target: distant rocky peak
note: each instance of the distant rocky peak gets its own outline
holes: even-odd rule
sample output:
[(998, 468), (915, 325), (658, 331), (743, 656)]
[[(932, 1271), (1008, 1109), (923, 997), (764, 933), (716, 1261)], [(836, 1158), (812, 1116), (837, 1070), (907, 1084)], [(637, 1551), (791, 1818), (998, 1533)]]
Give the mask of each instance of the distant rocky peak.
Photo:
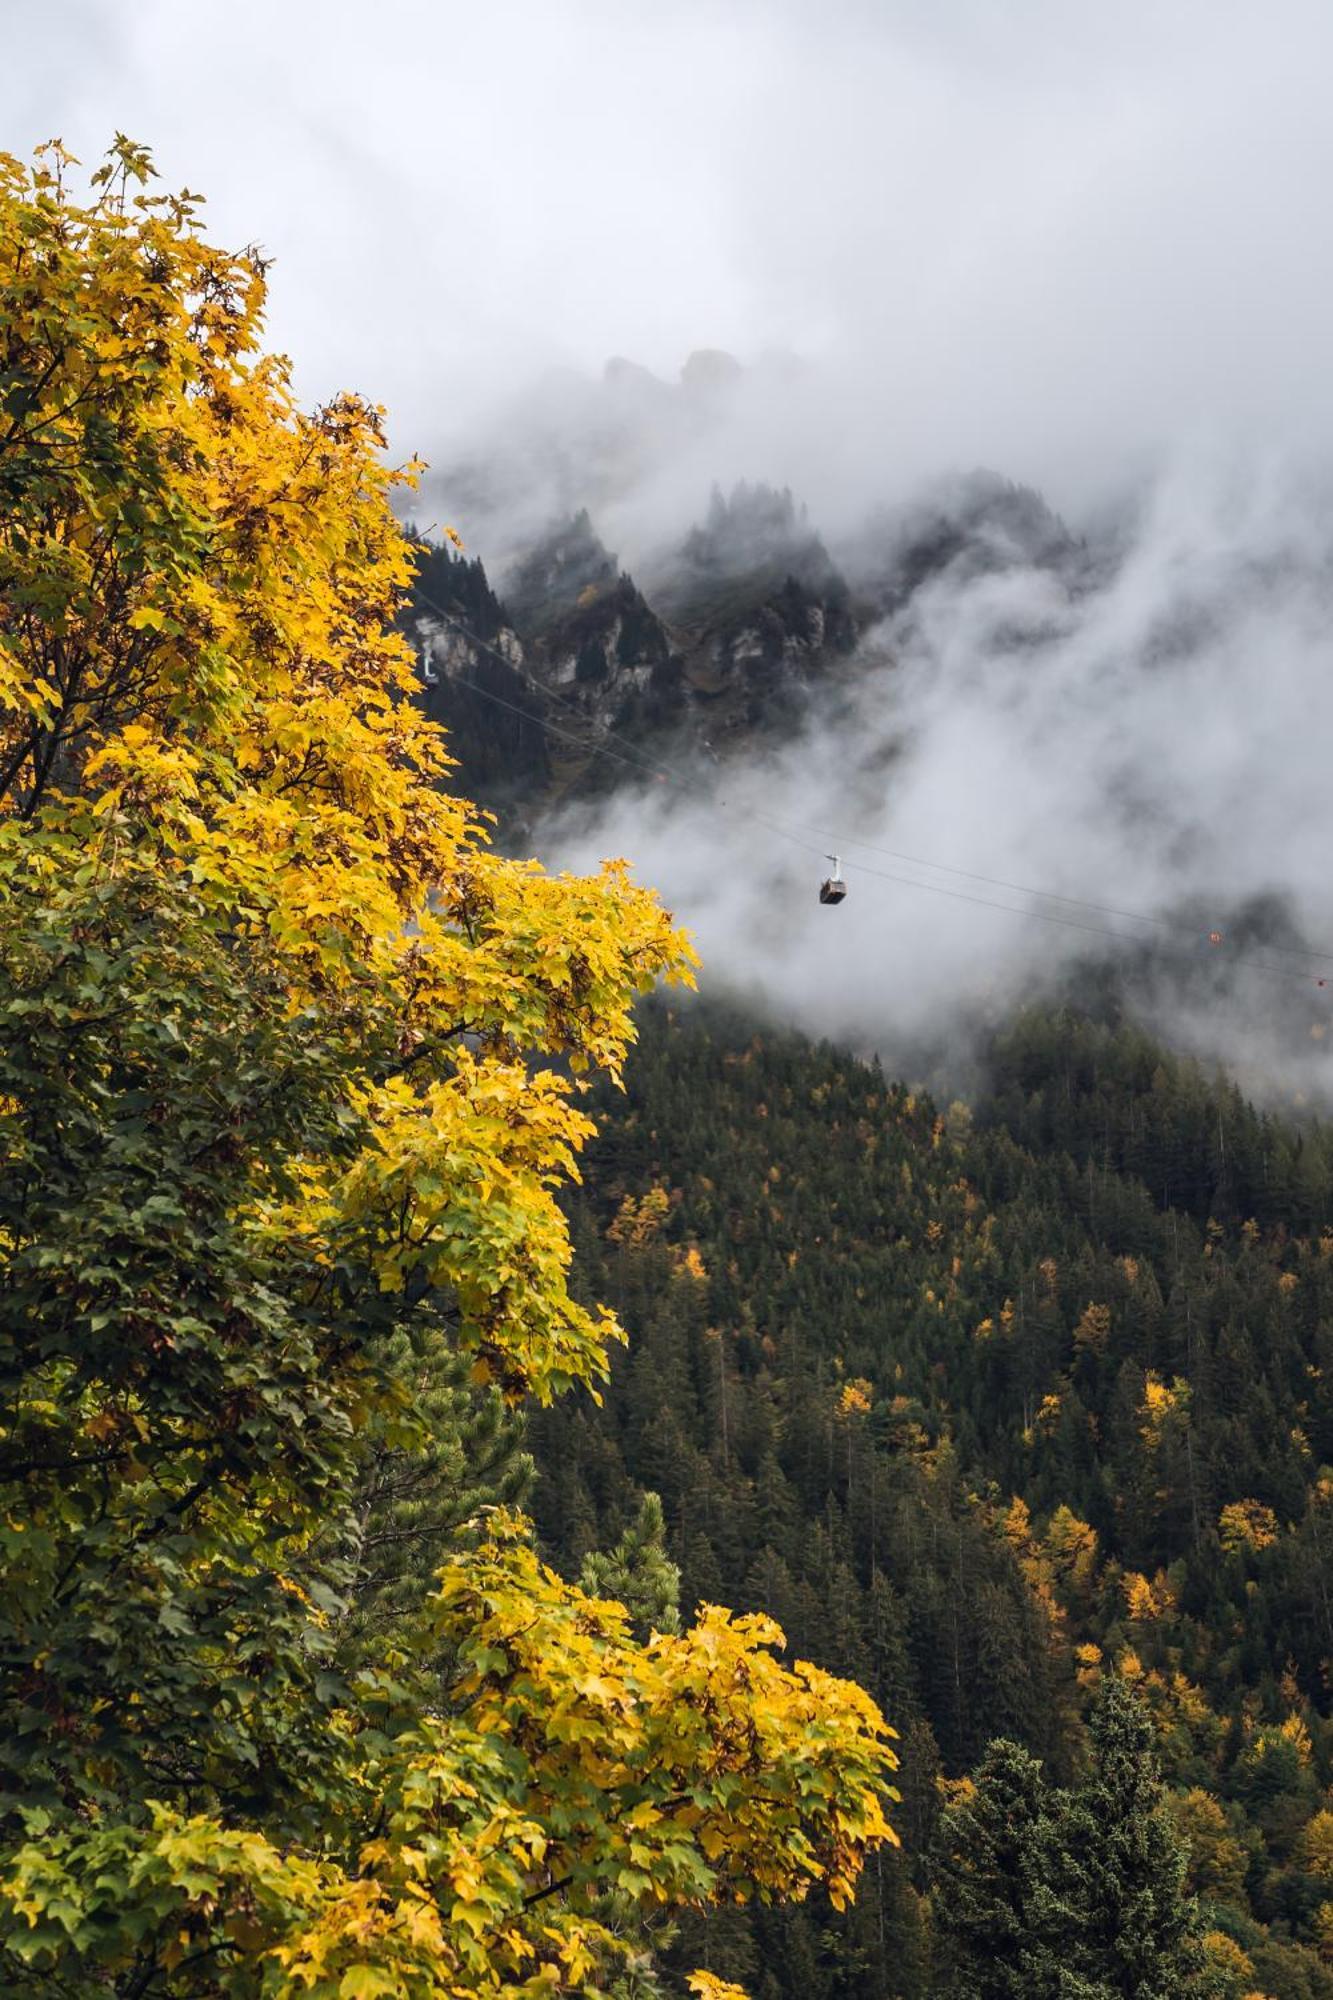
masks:
[(641, 364), (622, 356), (613, 356), (604, 363), (602, 379), (604, 388), (620, 396), (640, 398), (644, 401), (659, 404), (672, 401), (675, 393), (672, 385)]
[(980, 468), (943, 491), (940, 502), (964, 525), (996, 547), (1033, 563), (1056, 560), (1072, 553), (1078, 547), (1072, 535), (1038, 491)]
[(693, 529), (655, 577), (653, 596), (670, 617), (692, 626), (759, 605), (793, 583), (814, 596), (842, 588), (838, 573), (822, 542), (790, 490), (742, 481), (727, 494), (715, 485), (704, 520)]
[(741, 481), (726, 496), (717, 484), (712, 488), (705, 523), (691, 532), (687, 542), (703, 559), (724, 563), (753, 560), (756, 555), (767, 556), (813, 540), (805, 507), (798, 508), (789, 487), (779, 491), (765, 484)]

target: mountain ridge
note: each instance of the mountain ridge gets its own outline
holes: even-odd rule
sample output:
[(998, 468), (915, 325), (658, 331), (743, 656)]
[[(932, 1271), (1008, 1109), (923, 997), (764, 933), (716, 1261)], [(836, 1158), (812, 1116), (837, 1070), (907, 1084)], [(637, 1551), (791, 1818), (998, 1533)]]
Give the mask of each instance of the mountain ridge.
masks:
[[(481, 561), (417, 539), (422, 564), (408, 619), (422, 665), (424, 706), (455, 735), (462, 780), (492, 802), (532, 811), (561, 798), (572, 782), (597, 792), (616, 778), (597, 764), (599, 748), (624, 736), (649, 759), (657, 749), (722, 757), (798, 728), (823, 692), (856, 675), (858, 655), (879, 626), (928, 583), (958, 569), (970, 575), (1026, 561), (1065, 573), (1080, 559), (1081, 547), (1035, 493), (980, 472), (940, 489), (929, 501), (871, 523), (850, 545), (848, 571), (835, 559), (790, 490), (740, 481), (727, 495), (715, 485), (706, 514), (669, 553), (650, 562), (645, 591), (601, 540), (587, 506), (553, 523), (513, 554), (494, 587)], [(586, 733), (585, 756), (571, 758), (560, 737)], [(497, 711), (491, 743), (480, 706), (489, 695)], [(512, 711), (527, 709), (520, 731)]]

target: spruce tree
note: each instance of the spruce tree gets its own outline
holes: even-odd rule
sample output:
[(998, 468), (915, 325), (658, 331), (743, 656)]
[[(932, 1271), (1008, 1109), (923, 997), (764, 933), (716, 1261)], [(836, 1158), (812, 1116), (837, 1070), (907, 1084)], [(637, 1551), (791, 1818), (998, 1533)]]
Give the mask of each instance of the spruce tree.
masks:
[(1060, 1870), (1059, 1796), (1049, 1789), (1040, 1763), (1016, 1743), (1000, 1738), (992, 1743), (977, 1773), (971, 1794), (950, 1808), (941, 1825), (933, 1907), (934, 1925), (944, 1947), (949, 1979), (943, 1990), (961, 2000), (1050, 2000), (1054, 1994), (1081, 1993), (1079, 1985), (1061, 1985), (1062, 1963), (1070, 1951), (1072, 1915), (1053, 1887)]
[(1184, 1888), (1188, 1851), (1177, 1836), (1165, 1803), (1147, 1712), (1122, 1677), (1113, 1674), (1101, 1687), (1090, 1715), (1094, 1770), (1087, 1785), (1065, 1797), (1060, 1817), (1064, 1892), (1078, 1913), (1076, 1950), (1071, 1960), (1097, 1996), (1132, 1996), (1132, 2000), (1179, 2000), (1210, 1992), (1198, 1908)]

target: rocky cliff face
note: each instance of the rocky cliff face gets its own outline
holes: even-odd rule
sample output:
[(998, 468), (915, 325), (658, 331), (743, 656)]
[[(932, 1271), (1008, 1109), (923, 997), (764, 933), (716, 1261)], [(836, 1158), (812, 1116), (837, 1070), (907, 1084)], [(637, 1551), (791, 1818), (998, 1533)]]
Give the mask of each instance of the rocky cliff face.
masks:
[(495, 591), (480, 564), (437, 549), (427, 550), (413, 612), (426, 708), (449, 728), (464, 783), (489, 804), (534, 803), (621, 783), (634, 763), (699, 754), (717, 758), (766, 734), (786, 734), (820, 699), (834, 700), (859, 665), (873, 627), (888, 632), (915, 592), (937, 579), (1021, 563), (1048, 566), (1074, 577), (1084, 552), (1036, 494), (985, 474), (939, 488), (916, 507), (871, 522), (838, 565), (790, 492), (745, 485), (713, 494), (706, 516), (649, 574), (646, 594), (604, 546), (586, 509), (561, 520), (530, 540)]
[(633, 763), (636, 748), (723, 754), (734, 743), (794, 726), (833, 667), (854, 653), (860, 630), (848, 586), (790, 494), (762, 487), (738, 487), (728, 499), (716, 492), (705, 519), (661, 568), (650, 601), (601, 542), (586, 510), (558, 523), (529, 546), (504, 578), (503, 599), (492, 589), (481, 565), (432, 547), (425, 556), (413, 610), (413, 628), (422, 663), (424, 704), (449, 730), (463, 778), (488, 805), (557, 796), (568, 789), (595, 790), (624, 777), (626, 766), (598, 758), (596, 745), (612, 734)]
[(421, 702), (427, 713), (445, 727), (466, 788), (483, 805), (504, 808), (525, 797), (538, 795), (550, 784), (551, 772), (544, 702), (526, 672), (524, 646), (489, 584), (479, 558), (469, 561), (443, 548), (421, 543), (408, 623), (422, 671)]
[(597, 536), (585, 511), (552, 529), (517, 563), (506, 582), (505, 593), (534, 678), (554, 697), (561, 713), (596, 739), (609, 731), (637, 733), (678, 728), (685, 716), (678, 656), (671, 634), (635, 584)]
[(741, 484), (727, 497), (715, 488), (705, 520), (691, 532), (661, 572), (653, 597), (673, 624), (682, 661), (683, 680), (702, 722), (718, 746), (739, 732), (748, 736), (798, 716), (831, 670), (854, 651), (860, 631), (847, 584), (790, 492)]
[(791, 723), (833, 665), (853, 652), (860, 632), (847, 585), (790, 493), (742, 485), (729, 498), (716, 491), (705, 519), (657, 569), (647, 597), (600, 541), (585, 511), (558, 525), (523, 555), (505, 582), (505, 601), (527, 652), (527, 668), (595, 733), (661, 736), (718, 750), (730, 739)]

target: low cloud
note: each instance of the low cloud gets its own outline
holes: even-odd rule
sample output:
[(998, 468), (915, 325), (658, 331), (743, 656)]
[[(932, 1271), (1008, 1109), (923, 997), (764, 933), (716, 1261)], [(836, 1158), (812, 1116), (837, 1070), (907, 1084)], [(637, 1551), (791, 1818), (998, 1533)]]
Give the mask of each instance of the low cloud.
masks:
[[(1326, 109), (1333, 17), (1320, 0), (1178, 0), (1086, 9), (1055, 0), (927, 5), (924, 0), (739, 0), (723, 9), (690, 0), (639, 10), (607, 0), (504, 0), (462, 11), (409, 0), (372, 18), (350, 0), (191, 0), (85, 0), (59, 7), (12, 0), (0, 93), (0, 143), (20, 155), (56, 131), (91, 162), (120, 128), (155, 148), (166, 183), (201, 188), (222, 241), (259, 241), (274, 258), (271, 337), (293, 354), (303, 395), (356, 387), (389, 406), (395, 446), (446, 467), (491, 444), (523, 385), (546, 379), (567, 417), (608, 356), (625, 355), (670, 381), (692, 348), (723, 347), (753, 368), (772, 353), (802, 356), (799, 382), (773, 370), (714, 438), (688, 444), (681, 489), (749, 476), (793, 484), (823, 523), (944, 468), (991, 463), (1074, 511), (1187, 441), (1221, 436), (1325, 452), (1333, 447), (1333, 286), (1322, 251), (1333, 136)], [(469, 538), (477, 526), (447, 493), (442, 507)]]
[[(628, 8), (614, 0), (501, 0), (463, 11), (412, 0), (372, 17), (351, 1), (79, 0), (64, 8), (13, 0), (0, 85), (0, 145), (21, 156), (55, 132), (91, 163), (120, 128), (155, 149), (165, 184), (203, 189), (214, 236), (273, 256), (270, 341), (291, 352), (307, 400), (355, 387), (388, 405), (395, 451), (435, 461), (420, 515), (453, 522), (489, 561), (558, 510), (588, 503), (609, 546), (645, 573), (701, 512), (712, 481), (789, 484), (837, 555), (873, 515), (940, 473), (985, 464), (1039, 488), (1072, 520), (1138, 513), (1107, 575), (1056, 578), (1041, 569), (939, 581), (876, 639), (893, 663), (869, 668), (843, 722), (820, 714), (781, 758), (725, 771), (726, 811), (677, 794), (620, 799), (592, 836), (560, 835), (570, 855), (626, 850), (696, 926), (715, 977), (758, 982), (806, 1023), (876, 1039), (921, 1037), (1065, 976), (1077, 954), (1121, 946), (869, 875), (898, 866), (852, 840), (1152, 914), (1234, 913), (1256, 897), (1311, 939), (1331, 940), (1326, 748), (1332, 737), (1325, 470), (1333, 461), (1333, 282), (1323, 252), (1333, 139), (1326, 103), (1333, 16), (1321, 0), (1126, 0), (1117, 8), (977, 0), (741, 0)], [(1308, 1032), (1285, 986), (1241, 967), (1225, 995), (1161, 969), (1148, 997), (1181, 1033), (1277, 1068)], [(739, 379), (678, 384), (680, 364), (697, 348), (728, 349), (745, 367)], [(835, 912), (814, 902), (824, 846), (842, 850), (852, 893)], [(919, 879), (1000, 898), (985, 885), (918, 869)], [(617, 354), (657, 376), (602, 378)]]
[[(1333, 738), (1333, 505), (1293, 471), (1213, 462), (1178, 467), (1154, 486), (1113, 552), (1092, 546), (1067, 566), (941, 575), (871, 637), (849, 693), (815, 692), (807, 727), (781, 751), (614, 795), (592, 822), (566, 817), (540, 830), (541, 847), (572, 866), (623, 853), (697, 934), (710, 983), (749, 993), (806, 1028), (963, 1072), (979, 1024), (1034, 996), (1105, 991), (1108, 966), (1142, 1010), (1178, 1043), (1225, 1058), (1254, 1089), (1328, 1098), (1333, 979), (1333, 787), (1327, 753)], [(816, 901), (825, 850), (839, 852), (850, 895), (836, 910)]]

